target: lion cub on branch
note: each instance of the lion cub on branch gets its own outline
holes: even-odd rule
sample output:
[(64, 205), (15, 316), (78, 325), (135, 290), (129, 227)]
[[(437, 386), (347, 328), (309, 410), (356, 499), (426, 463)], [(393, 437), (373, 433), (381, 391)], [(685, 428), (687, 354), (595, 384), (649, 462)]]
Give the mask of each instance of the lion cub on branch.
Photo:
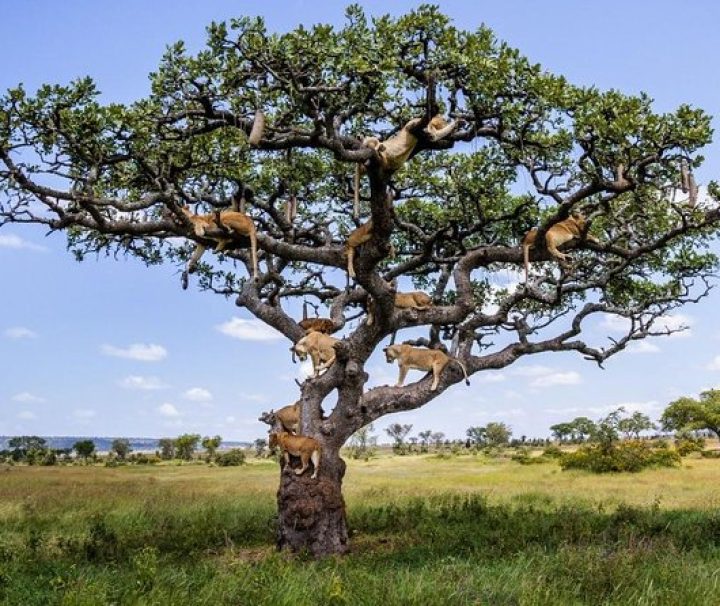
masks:
[[(567, 243), (581, 240), (586, 229), (586, 218), (581, 214), (575, 211), (566, 219), (555, 224), (548, 229), (545, 235), (545, 241), (547, 250), (558, 262), (563, 268), (567, 268), (569, 255), (560, 252), (558, 248)], [(523, 254), (525, 271), (525, 282), (528, 282), (529, 264), (529, 250), (534, 247), (538, 231), (537, 228), (532, 228), (525, 236), (522, 241)], [(586, 234), (584, 239), (599, 245), (599, 240), (590, 234)]]
[(295, 475), (302, 475), (308, 467), (308, 463), (312, 461), (314, 469), (311, 478), (316, 478), (319, 470), (321, 450), (320, 444), (316, 439), (305, 436), (295, 436), (285, 432), (273, 432), (269, 434), (269, 447), (273, 449), (279, 446), (283, 452), (285, 463), (284, 470), (289, 470), (290, 455), (297, 456), (301, 459), (302, 466), (294, 471)]
[(462, 370), (465, 378), (466, 385), (470, 385), (466, 369), (463, 363), (440, 350), (413, 347), (407, 344), (395, 344), (385, 348), (386, 359), (389, 364), (398, 359), (399, 371), (399, 377), (396, 386), (402, 386), (409, 368), (433, 372), (433, 380), (430, 390), (436, 391), (442, 371), (451, 362), (457, 363)]

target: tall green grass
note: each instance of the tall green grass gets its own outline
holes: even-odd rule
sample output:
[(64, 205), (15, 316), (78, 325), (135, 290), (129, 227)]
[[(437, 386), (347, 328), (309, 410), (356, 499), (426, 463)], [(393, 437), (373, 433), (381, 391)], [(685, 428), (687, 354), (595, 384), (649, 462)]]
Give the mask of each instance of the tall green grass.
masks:
[[(305, 555), (291, 556), (274, 552), (275, 510), (273, 489), (278, 469), (269, 465), (231, 473), (215, 468), (200, 468), (181, 473), (167, 466), (149, 470), (59, 470), (37, 473), (14, 469), (15, 493), (6, 492), (0, 506), (0, 605), (201, 604), (226, 605), (270, 605), (519, 604), (716, 604), (720, 581), (720, 512), (716, 509), (665, 509), (656, 502), (641, 506), (609, 505), (602, 499), (590, 503), (585, 495), (554, 497), (543, 491), (519, 493), (508, 499), (495, 499), (479, 492), (438, 492), (417, 486), (413, 497), (407, 492), (385, 493), (383, 475), (363, 486), (361, 498), (353, 497), (348, 510), (353, 550), (347, 557), (313, 561)], [(547, 476), (540, 465), (531, 467), (540, 479)]]

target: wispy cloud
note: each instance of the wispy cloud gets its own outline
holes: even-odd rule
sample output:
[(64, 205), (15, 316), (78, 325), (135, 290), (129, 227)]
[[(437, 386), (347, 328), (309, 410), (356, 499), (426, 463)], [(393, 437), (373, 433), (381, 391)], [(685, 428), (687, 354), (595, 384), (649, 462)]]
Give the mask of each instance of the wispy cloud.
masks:
[(94, 418), (97, 414), (95, 410), (89, 409), (77, 409), (73, 411), (73, 415), (76, 419), (80, 419), (85, 420)]
[(559, 371), (550, 367), (539, 365), (531, 365), (512, 369), (508, 371), (514, 375), (531, 379), (528, 385), (532, 388), (543, 388), (561, 385), (574, 385), (582, 383), (582, 377), (578, 372), (572, 371)]
[(663, 407), (657, 400), (650, 400), (649, 401), (639, 402), (630, 401), (596, 406), (575, 406), (563, 408), (547, 408), (542, 411), (551, 414), (569, 415), (598, 416), (604, 416), (622, 407), (628, 413), (641, 412), (650, 416), (655, 415), (661, 411)]
[(11, 399), (16, 402), (25, 403), (41, 403), (46, 401), (46, 399), (42, 397), (33, 394), (29, 392), (21, 392), (11, 397)]
[(497, 383), (502, 382), (506, 380), (506, 376), (500, 372), (490, 371), (486, 371), (480, 373), (476, 375), (472, 379), (474, 383)]
[(213, 400), (213, 395), (209, 390), (202, 388), (198, 387), (194, 387), (184, 392), (183, 397), (188, 400), (195, 402), (209, 402)]
[(181, 416), (181, 414), (173, 404), (169, 403), (164, 403), (156, 409), (162, 416), (170, 418), (175, 418)]
[(625, 351), (629, 353), (635, 354), (656, 353), (661, 351), (660, 347), (659, 347), (653, 343), (646, 340), (642, 340), (638, 341), (633, 341), (626, 347)]
[(165, 389), (169, 386), (157, 377), (149, 376), (148, 377), (135, 375), (130, 375), (119, 381), (119, 385), (127, 389), (148, 391)]
[(14, 234), (0, 234), (0, 248), (19, 249), (38, 251), (46, 251), (49, 250), (45, 247), (26, 240)]
[(23, 420), (34, 420), (37, 418), (36, 414), (31, 411), (22, 411), (17, 414), (17, 418)]
[(141, 361), (159, 361), (167, 357), (168, 353), (164, 347), (154, 344), (132, 344), (125, 348), (121, 348), (105, 344), (101, 346), (102, 353), (106, 355)]
[(282, 334), (259, 320), (255, 319), (250, 320), (233, 317), (232, 319), (222, 324), (216, 326), (217, 330), (226, 335), (239, 340), (256, 341), (262, 342), (278, 340), (284, 338)]
[(18, 340), (21, 339), (30, 339), (37, 338), (37, 333), (25, 327), (18, 326), (16, 327), (11, 327), (5, 330), (3, 333), (6, 338)]
[(580, 374), (574, 371), (570, 371), (568, 372), (556, 372), (541, 376), (531, 381), (530, 386), (538, 388), (550, 387), (560, 385), (576, 385), (581, 383), (582, 381)]

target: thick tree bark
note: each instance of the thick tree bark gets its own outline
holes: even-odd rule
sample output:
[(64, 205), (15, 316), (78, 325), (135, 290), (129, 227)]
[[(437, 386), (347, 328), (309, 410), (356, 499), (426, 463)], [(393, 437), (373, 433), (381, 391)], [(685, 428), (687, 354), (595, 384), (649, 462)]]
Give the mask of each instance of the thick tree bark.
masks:
[(279, 514), (277, 542), (278, 549), (288, 548), (294, 552), (307, 549), (314, 557), (320, 557), (346, 553), (348, 549), (348, 534), (344, 499), (341, 492), (342, 482), (345, 472), (345, 462), (339, 457), (339, 448), (324, 444), (318, 477), (314, 479), (310, 477), (313, 472), (309, 469), (301, 476), (295, 476), (294, 468), (299, 467), (300, 461), (291, 457), (289, 468), (282, 469), (277, 497)]

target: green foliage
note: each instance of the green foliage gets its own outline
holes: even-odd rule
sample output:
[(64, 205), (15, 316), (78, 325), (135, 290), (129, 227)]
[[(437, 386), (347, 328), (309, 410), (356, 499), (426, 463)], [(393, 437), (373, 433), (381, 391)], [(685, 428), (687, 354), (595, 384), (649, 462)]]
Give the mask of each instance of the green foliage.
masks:
[(689, 432), (677, 432), (675, 438), (675, 449), (682, 458), (694, 452), (702, 452), (705, 446), (705, 439), (699, 436), (694, 435)]
[(543, 452), (543, 456), (556, 459), (562, 457), (563, 453), (562, 449), (556, 445), (550, 444), (544, 448)]
[(174, 459), (176, 455), (175, 442), (172, 438), (161, 438), (158, 443), (160, 450), (160, 458), (163, 460), (169, 460)]
[(174, 439), (175, 454), (179, 459), (188, 461), (192, 459), (195, 452), (201, 439), (200, 434), (183, 434)]
[(82, 457), (85, 461), (94, 454), (96, 449), (95, 443), (91, 440), (82, 440), (75, 442), (72, 448), (76, 452), (78, 457)]
[(711, 389), (701, 393), (698, 400), (686, 396), (670, 403), (663, 413), (661, 420), (662, 428), (668, 431), (681, 431), (708, 430), (714, 432), (720, 439), (720, 390)]
[(115, 454), (119, 460), (125, 460), (132, 451), (129, 440), (124, 438), (119, 438), (112, 441), (110, 452)]
[(243, 450), (235, 448), (222, 453), (216, 457), (215, 461), (217, 465), (225, 467), (226, 466), (239, 466), (245, 464), (245, 454)]
[(657, 447), (647, 441), (635, 440), (628, 440), (614, 443), (609, 446), (598, 443), (582, 446), (573, 452), (563, 453), (559, 460), (562, 469), (578, 469), (590, 471), (596, 473), (619, 472), (637, 472), (650, 467), (670, 467), (680, 465), (680, 455), (675, 451), (668, 448)]
[(214, 459), (216, 451), (222, 443), (222, 437), (217, 435), (213, 437), (207, 436), (203, 438), (201, 443), (202, 447), (206, 450), (208, 460)]

